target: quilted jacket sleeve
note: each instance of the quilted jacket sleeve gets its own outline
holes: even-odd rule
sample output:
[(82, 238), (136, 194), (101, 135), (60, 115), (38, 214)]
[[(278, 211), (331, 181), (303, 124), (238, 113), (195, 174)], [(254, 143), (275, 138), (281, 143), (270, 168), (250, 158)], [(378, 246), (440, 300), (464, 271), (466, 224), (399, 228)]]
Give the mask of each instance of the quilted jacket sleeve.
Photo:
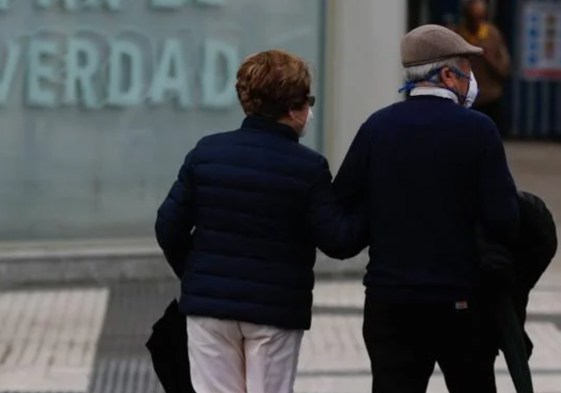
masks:
[(351, 205), (345, 206), (335, 196), (331, 180), (332, 176), (326, 160), (322, 157), (312, 189), (311, 218), (312, 230), (317, 247), (328, 256), (339, 259), (347, 259), (355, 256), (367, 246), (368, 240), (366, 203), (357, 200)]
[(156, 239), (173, 271), (178, 277), (182, 276), (186, 259), (192, 244), (192, 238), (191, 234), (194, 227), (194, 215), (193, 188), (191, 176), (193, 161), (193, 151), (187, 155), (176, 180), (173, 184), (166, 198), (158, 210), (157, 215), (157, 219), (155, 225)]

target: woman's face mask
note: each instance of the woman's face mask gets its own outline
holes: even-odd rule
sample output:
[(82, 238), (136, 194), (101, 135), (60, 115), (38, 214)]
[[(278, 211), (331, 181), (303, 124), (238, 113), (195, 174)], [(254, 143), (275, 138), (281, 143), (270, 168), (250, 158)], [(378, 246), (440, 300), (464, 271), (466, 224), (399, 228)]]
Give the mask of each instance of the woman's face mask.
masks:
[(304, 137), (314, 116), (313, 117), (313, 112), (311, 107), (309, 107), (307, 112), (306, 119), (304, 122), (300, 121), (297, 117), (293, 116), (293, 119), (302, 126), (301, 131), (300, 129), (299, 136), (300, 138)]
[(310, 124), (312, 121), (314, 117), (314, 116), (313, 112), (311, 108), (309, 108), (305, 123), (303, 128), (300, 134), (300, 137), (304, 137), (309, 128)]

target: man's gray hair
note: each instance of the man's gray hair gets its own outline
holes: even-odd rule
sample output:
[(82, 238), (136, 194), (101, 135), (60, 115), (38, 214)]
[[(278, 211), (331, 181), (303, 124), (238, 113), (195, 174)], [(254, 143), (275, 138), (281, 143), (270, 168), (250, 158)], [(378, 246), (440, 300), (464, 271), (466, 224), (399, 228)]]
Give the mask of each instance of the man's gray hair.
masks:
[(413, 66), (405, 67), (404, 71), (405, 75), (405, 80), (408, 82), (418, 82), (425, 81), (440, 82), (440, 74), (433, 75), (436, 71), (444, 67), (455, 68), (459, 69), (462, 62), (462, 59), (458, 57), (451, 58), (426, 64)]

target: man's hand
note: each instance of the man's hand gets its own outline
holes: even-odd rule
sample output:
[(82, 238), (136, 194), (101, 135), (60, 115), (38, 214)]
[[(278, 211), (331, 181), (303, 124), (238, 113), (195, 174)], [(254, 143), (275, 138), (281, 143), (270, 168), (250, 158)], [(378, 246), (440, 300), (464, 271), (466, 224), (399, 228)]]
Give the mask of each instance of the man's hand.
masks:
[(510, 251), (505, 247), (493, 245), (482, 242), (480, 243), (481, 261), (481, 268), (483, 280), (483, 285), (489, 290), (513, 290), (516, 286), (516, 279), (513, 264), (513, 258)]

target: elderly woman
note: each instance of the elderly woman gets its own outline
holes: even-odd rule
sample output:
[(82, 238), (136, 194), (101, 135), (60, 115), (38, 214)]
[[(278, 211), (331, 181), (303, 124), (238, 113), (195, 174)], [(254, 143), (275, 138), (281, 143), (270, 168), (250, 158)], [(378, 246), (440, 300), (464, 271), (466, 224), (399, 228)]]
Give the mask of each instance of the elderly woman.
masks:
[(193, 386), (198, 393), (236, 393), (293, 392), (299, 350), (304, 331), (310, 328), (316, 246), (331, 257), (342, 259), (356, 255), (365, 243), (365, 227), (360, 209), (349, 211), (338, 205), (332, 190), (331, 177), (326, 158), (298, 143), (310, 122), (315, 98), (310, 94), (311, 78), (308, 66), (304, 61), (285, 52), (273, 50), (256, 54), (246, 59), (238, 71), (236, 88), (241, 105), (247, 116), (239, 129), (203, 138), (188, 155), (168, 196), (159, 210), (156, 228), (158, 241), (174, 270), (182, 279), (181, 311), (187, 315), (189, 353)]

